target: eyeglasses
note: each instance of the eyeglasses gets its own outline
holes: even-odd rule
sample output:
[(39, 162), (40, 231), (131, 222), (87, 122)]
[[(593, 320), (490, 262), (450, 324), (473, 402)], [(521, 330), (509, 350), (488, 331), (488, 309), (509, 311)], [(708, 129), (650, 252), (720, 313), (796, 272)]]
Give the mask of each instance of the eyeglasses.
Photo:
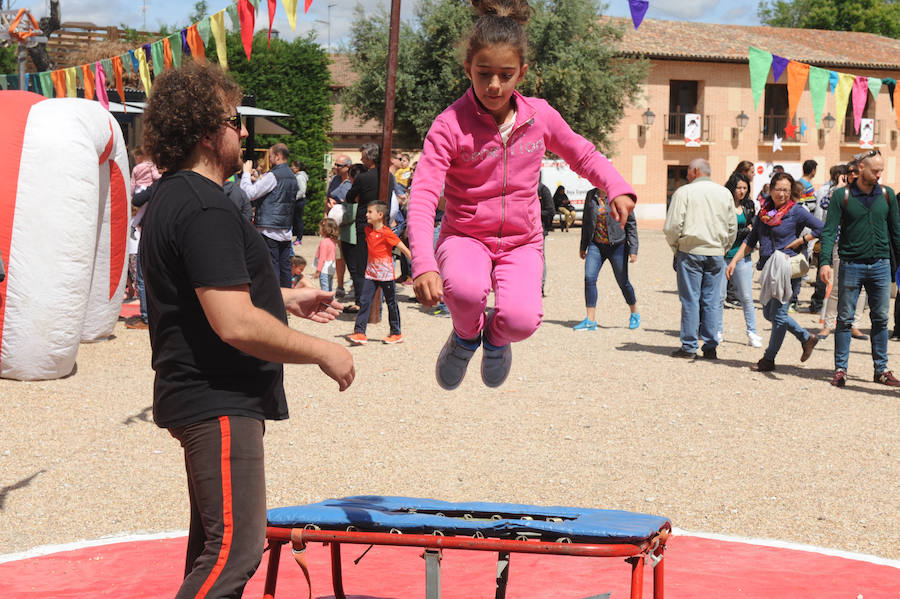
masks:
[(772, 194), (778, 193), (781, 194), (790, 194), (792, 189), (773, 188), (771, 191)]
[(235, 114), (230, 117), (223, 119), (223, 123), (231, 127), (240, 133), (243, 126), (243, 122), (241, 117), (239, 114)]
[(854, 160), (860, 161), (881, 154), (880, 150), (876, 148), (866, 152), (859, 153), (853, 156)]

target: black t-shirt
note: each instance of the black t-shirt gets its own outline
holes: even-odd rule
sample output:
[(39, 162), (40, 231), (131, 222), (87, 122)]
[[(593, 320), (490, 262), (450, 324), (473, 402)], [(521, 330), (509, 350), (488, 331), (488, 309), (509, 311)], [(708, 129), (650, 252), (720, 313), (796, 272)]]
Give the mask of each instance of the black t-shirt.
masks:
[(261, 419), (285, 419), (289, 415), (284, 392), (282, 365), (255, 358), (222, 341), (209, 324), (195, 291), (199, 287), (223, 287), (248, 284), (252, 303), (286, 323), (287, 317), (280, 289), (266, 244), (256, 229), (243, 217), (218, 184), (192, 171), (180, 171), (163, 177), (142, 222), (142, 234), (139, 251), (146, 289), (153, 368), (156, 372), (153, 409), (154, 420), (159, 427), (171, 428), (225, 415), (244, 416)]

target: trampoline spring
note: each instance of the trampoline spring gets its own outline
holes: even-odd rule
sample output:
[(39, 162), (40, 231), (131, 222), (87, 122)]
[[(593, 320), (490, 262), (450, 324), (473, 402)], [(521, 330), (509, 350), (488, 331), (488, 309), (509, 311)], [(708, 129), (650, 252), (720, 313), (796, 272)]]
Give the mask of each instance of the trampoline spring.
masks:
[(304, 530), (321, 530), (319, 526), (315, 524), (309, 523), (304, 526)]
[(403, 534), (402, 531), (396, 528), (391, 528), (389, 532), (389, 534), (399, 534), (397, 535)]
[(533, 520), (533, 517), (527, 515), (523, 515), (520, 519), (523, 520), (527, 520), (529, 521)]
[(491, 520), (502, 520), (503, 518), (502, 516), (498, 514), (495, 514), (491, 516)]
[(546, 520), (548, 522), (562, 522), (563, 520), (562, 518), (556, 517), (547, 517)]
[(355, 526), (353, 525), (348, 525), (346, 529), (347, 532), (355, 532), (360, 530)]
[(516, 540), (519, 541), (527, 541), (529, 540), (528, 536), (521, 534), (520, 534), (516, 536)]
[(567, 537), (561, 537), (556, 540), (557, 543), (568, 544), (572, 543), (572, 542), (571, 538)]
[(470, 514), (466, 513), (468, 514), (463, 514), (462, 518), (465, 520), (469, 521), (473, 520), (473, 518), (472, 514)]
[(485, 538), (483, 533), (480, 531), (476, 530), (472, 536), (475, 538), (481, 539)]
[(440, 517), (445, 517), (445, 514), (441, 512), (435, 512), (435, 514), (433, 515)]
[(432, 535), (435, 536), (439, 536), (441, 537), (445, 536), (443, 532), (444, 531), (439, 530), (435, 529), (437, 530), (432, 531)]

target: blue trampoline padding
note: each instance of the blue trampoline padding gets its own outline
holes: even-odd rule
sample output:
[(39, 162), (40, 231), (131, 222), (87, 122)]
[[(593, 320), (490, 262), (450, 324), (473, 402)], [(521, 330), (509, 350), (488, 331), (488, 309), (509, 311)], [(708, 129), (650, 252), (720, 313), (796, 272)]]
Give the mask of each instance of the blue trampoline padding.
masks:
[(387, 532), (394, 530), (409, 534), (432, 534), (438, 531), (446, 535), (481, 535), (492, 538), (515, 538), (522, 534), (548, 541), (566, 538), (574, 542), (627, 543), (644, 541), (656, 534), (668, 521), (665, 517), (622, 511), (564, 507), (547, 507), (518, 504), (472, 502), (455, 503), (430, 499), (383, 496), (353, 496), (340, 499), (330, 499), (314, 504), (270, 509), (267, 513), (269, 527), (301, 528), (313, 525), (324, 530), (345, 530), (351, 526), (363, 532)]

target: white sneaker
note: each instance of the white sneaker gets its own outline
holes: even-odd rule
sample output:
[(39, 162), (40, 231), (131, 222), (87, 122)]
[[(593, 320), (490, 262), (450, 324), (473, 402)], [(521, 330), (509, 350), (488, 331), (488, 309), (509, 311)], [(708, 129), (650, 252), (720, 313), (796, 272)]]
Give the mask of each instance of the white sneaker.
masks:
[(748, 331), (747, 334), (750, 346), (757, 348), (762, 347), (762, 338), (757, 334), (753, 332)]

